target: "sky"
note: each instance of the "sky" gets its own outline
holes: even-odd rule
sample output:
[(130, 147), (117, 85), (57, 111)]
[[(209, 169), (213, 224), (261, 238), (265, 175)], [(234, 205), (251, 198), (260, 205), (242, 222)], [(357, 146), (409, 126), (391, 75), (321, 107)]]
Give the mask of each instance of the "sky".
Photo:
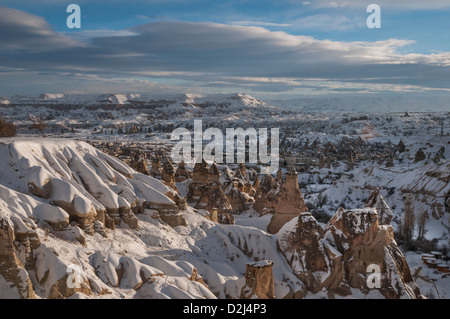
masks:
[[(0, 95), (9, 96), (21, 94), (60, 93), (71, 94), (100, 93), (247, 93), (261, 99), (351, 95), (399, 95), (450, 96), (450, 0), (307, 0), (258, 1), (254, 0), (184, 0), (111, 0), (107, 1), (77, 0), (70, 1), (52, 0), (3, 0), (0, 4)], [(81, 8), (81, 29), (68, 29), (66, 8), (73, 2)], [(372, 14), (365, 9), (372, 3), (380, 6), (381, 28), (368, 28), (366, 20)]]

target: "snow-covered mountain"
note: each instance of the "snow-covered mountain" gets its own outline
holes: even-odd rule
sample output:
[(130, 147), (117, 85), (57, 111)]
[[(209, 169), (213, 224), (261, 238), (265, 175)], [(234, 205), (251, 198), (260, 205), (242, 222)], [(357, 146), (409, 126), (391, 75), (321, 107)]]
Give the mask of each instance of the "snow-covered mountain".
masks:
[(0, 105), (7, 106), (31, 106), (38, 107), (43, 106), (50, 107), (60, 107), (63, 105), (69, 105), (73, 107), (88, 107), (92, 109), (99, 108), (142, 108), (167, 107), (175, 105), (180, 106), (191, 106), (195, 108), (206, 108), (212, 106), (220, 106), (235, 109), (243, 107), (256, 107), (265, 105), (262, 101), (258, 100), (251, 96), (246, 94), (214, 94), (210, 95), (188, 94), (109, 94), (82, 94), (78, 95), (54, 94), (41, 94), (28, 96), (18, 95), (10, 97), (0, 97)]
[(322, 97), (268, 100), (263, 101), (247, 94), (191, 94), (125, 93), (99, 94), (55, 94), (45, 93), (38, 95), (18, 95), (7, 97), (0, 97), (0, 106), (44, 106), (56, 108), (66, 104), (76, 108), (87, 107), (92, 109), (103, 108), (139, 108), (180, 107), (190, 106), (196, 108), (207, 108), (212, 106), (225, 107), (231, 111), (236, 110), (242, 110), (242, 107), (259, 107), (275, 109), (283, 109), (308, 112), (325, 112), (340, 113), (344, 112), (363, 113), (420, 112), (439, 112), (450, 111), (450, 97), (433, 97), (383, 96), (363, 96)]
[(16, 122), (19, 126), (30, 120), (42, 119), (48, 121), (48, 124), (62, 125), (68, 127), (82, 123), (89, 126), (96, 125), (115, 127), (132, 123), (142, 125), (151, 120), (157, 120), (160, 125), (169, 125), (184, 126), (186, 121), (191, 121), (195, 118), (201, 118), (204, 122), (217, 123), (217, 119), (229, 124), (238, 120), (254, 122), (263, 118), (268, 118), (276, 114), (281, 114), (283, 110), (267, 104), (247, 94), (221, 94), (205, 95), (183, 94), (164, 95), (160, 94), (102, 94), (80, 95), (43, 94), (34, 96), (17, 96), (0, 98), (0, 115)]
[(381, 113), (404, 112), (441, 112), (450, 111), (450, 97), (411, 97), (407, 96), (389, 97), (376, 97), (366, 96), (362, 97), (354, 96), (345, 96), (341, 97), (325, 97), (303, 98), (280, 100), (267, 100), (266, 103), (282, 108), (307, 112), (314, 112), (341, 113), (345, 112), (358, 113)]

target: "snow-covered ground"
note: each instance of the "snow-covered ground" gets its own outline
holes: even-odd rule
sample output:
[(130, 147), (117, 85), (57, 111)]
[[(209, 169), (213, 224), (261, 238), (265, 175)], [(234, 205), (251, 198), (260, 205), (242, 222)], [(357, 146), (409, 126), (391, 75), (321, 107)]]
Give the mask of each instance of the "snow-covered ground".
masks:
[[(420, 288), (423, 295), (428, 298), (435, 299), (450, 299), (450, 273), (444, 273), (434, 268), (430, 268), (423, 262), (421, 254), (413, 252), (406, 252), (405, 256), (415, 281)], [(445, 261), (439, 261), (445, 264)], [(447, 264), (450, 264), (450, 262), (447, 261)]]
[[(331, 101), (276, 103), (265, 103), (245, 94), (204, 96), (186, 94), (169, 96), (128, 94), (75, 96), (48, 95), (1, 98), (0, 115), (18, 125), (18, 138), (1, 141), (9, 144), (0, 155), (0, 207), (11, 208), (25, 220), (26, 227), (35, 223), (42, 244), (38, 252), (41, 262), (30, 277), (42, 279), (49, 268), (56, 274), (64, 274), (68, 264), (78, 264), (99, 298), (125, 298), (238, 297), (244, 283), (245, 263), (266, 259), (274, 260), (275, 290), (277, 297), (283, 297), (290, 290), (300, 289), (302, 285), (277, 249), (276, 236), (265, 232), (270, 216), (259, 217), (253, 210), (235, 217), (236, 225), (223, 225), (212, 223), (190, 208), (181, 212), (188, 225), (172, 228), (157, 218), (155, 212), (148, 209), (137, 215), (139, 226), (136, 231), (123, 224), (114, 231), (107, 230), (106, 238), (97, 232), (86, 237), (86, 246), (72, 240), (79, 230), (71, 226), (70, 234), (46, 230), (46, 221), (62, 222), (68, 217), (64, 211), (52, 205), (52, 201), (63, 198), (74, 203), (80, 213), (90, 215), (92, 207), (110, 206), (117, 209), (127, 204), (122, 199), (132, 202), (135, 195), (167, 201), (162, 184), (141, 181), (145, 186), (128, 181), (112, 182), (119, 170), (134, 174), (113, 159), (107, 160), (92, 147), (75, 140), (124, 142), (124, 146), (137, 142), (147, 149), (171, 144), (170, 133), (177, 126), (192, 128), (193, 120), (201, 118), (205, 128), (213, 126), (223, 130), (228, 127), (279, 127), (281, 138), (291, 141), (293, 151), (308, 139), (310, 144), (317, 139), (323, 144), (330, 142), (337, 144), (345, 137), (354, 138), (360, 137), (369, 145), (391, 142), (395, 147), (402, 139), (407, 150), (388, 167), (373, 160), (356, 162), (351, 170), (343, 161), (327, 168), (312, 167), (308, 172), (299, 172), (299, 179), (306, 202), (317, 204), (318, 197), (326, 195), (327, 199), (320, 209), (331, 217), (339, 207), (362, 208), (374, 187), (378, 187), (394, 214), (393, 224), (396, 229), (403, 216), (404, 198), (407, 194), (425, 193), (414, 198), (416, 211), (429, 210), (426, 239), (435, 240), (438, 247), (450, 246), (448, 232), (450, 224), (448, 206), (443, 206), (443, 215), (433, 214), (429, 203), (446, 204), (449, 192), (450, 124), (447, 103), (440, 99), (434, 108), (419, 108), (420, 101), (415, 102), (417, 113), (403, 114), (409, 101), (397, 101), (399, 105), (406, 105), (404, 110), (395, 109), (396, 113), (385, 107), (390, 101), (378, 101), (384, 108), (369, 108), (364, 115), (352, 113), (362, 101), (357, 99), (338, 113), (329, 113), (333, 108)], [(437, 297), (436, 289), (430, 280), (434, 279), (441, 298), (450, 298), (449, 278), (423, 264), (417, 252), (407, 252), (406, 257), (413, 273), (419, 268), (417, 283), (425, 296)], [(54, 179), (56, 185), (50, 198), (43, 199), (29, 193), (30, 182), (42, 189), (48, 179)], [(103, 195), (94, 200), (89, 192), (78, 189), (73, 182), (76, 178), (91, 181)], [(38, 139), (32, 142), (40, 133), (29, 129), (32, 122), (43, 119), (48, 125), (44, 133), (49, 137), (60, 137), (64, 140)], [(210, 291), (200, 284), (187, 280), (195, 267), (200, 272)], [(45, 296), (55, 276), (44, 285), (33, 279), (39, 296)], [(138, 291), (133, 289), (141, 280), (134, 275), (139, 268), (147, 279)], [(445, 159), (436, 164), (430, 159), (443, 146)], [(122, 264), (125, 272), (120, 283), (113, 270)], [(423, 149), (427, 160), (413, 162), (418, 149)], [(366, 296), (354, 290), (353, 298), (381, 297), (374, 292)], [(120, 134), (119, 130), (125, 131), (134, 125), (139, 129), (137, 133)], [(58, 252), (53, 263), (43, 262), (53, 251)], [(67, 164), (70, 158), (80, 158), (81, 166)], [(306, 298), (322, 298), (324, 294), (319, 293)], [(180, 194), (185, 195), (187, 188), (180, 185)], [(23, 226), (20, 221), (15, 220), (15, 227)], [(5, 284), (0, 279), (0, 292)], [(341, 106), (348, 102), (334, 101)], [(100, 173), (100, 181), (93, 173)], [(76, 293), (73, 298), (84, 296)]]
[[(160, 219), (156, 211), (148, 209), (137, 215), (138, 227), (134, 229), (123, 221), (113, 230), (102, 228), (89, 235), (84, 224), (91, 218), (97, 218), (100, 211), (124, 213), (133, 203), (162, 204), (175, 204), (163, 194), (168, 188), (159, 181), (135, 172), (115, 158), (101, 153), (84, 142), (56, 139), (34, 139), (12, 138), (0, 142), (0, 216), (3, 221), (14, 226), (15, 231), (22, 234), (36, 233), (42, 243), (34, 250), (36, 265), (28, 269), (36, 294), (41, 297), (47, 297), (52, 292), (52, 288), (67, 272), (70, 267), (79, 269), (82, 280), (88, 281), (97, 298), (225, 298), (229, 296), (237, 299), (245, 283), (244, 274), (247, 263), (268, 259), (276, 264), (274, 271), (275, 295), (280, 298), (285, 296), (290, 290), (297, 291), (304, 285), (292, 272), (286, 261), (277, 248), (275, 237), (260, 229), (251, 226), (218, 224), (210, 221), (189, 207), (181, 212), (187, 225), (171, 227)], [(196, 268), (209, 288), (199, 283), (188, 279)], [(26, 249), (19, 244), (19, 257), (26, 265)], [(6, 297), (11, 297), (5, 288)], [(1, 286), (6, 284), (2, 277)], [(116, 269), (122, 269), (121, 276)]]

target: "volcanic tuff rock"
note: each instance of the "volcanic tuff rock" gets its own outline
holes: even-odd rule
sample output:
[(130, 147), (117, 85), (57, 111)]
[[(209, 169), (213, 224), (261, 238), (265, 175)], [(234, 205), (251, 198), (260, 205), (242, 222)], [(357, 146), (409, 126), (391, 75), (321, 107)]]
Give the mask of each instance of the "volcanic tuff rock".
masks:
[(245, 275), (246, 285), (242, 288), (241, 293), (241, 299), (273, 299), (275, 295), (274, 286), (273, 272), (272, 268), (273, 266), (273, 262), (269, 260), (262, 260), (262, 261), (251, 263), (246, 265), (246, 270)]
[(152, 157), (151, 162), (151, 174), (154, 178), (155, 177), (161, 176), (162, 172), (160, 160), (158, 154), (156, 154)]
[(147, 162), (146, 155), (145, 153), (141, 154), (136, 154), (136, 155), (133, 162), (129, 165), (138, 172), (146, 175), (150, 175), (150, 171), (149, 173)]
[(175, 172), (175, 181), (178, 182), (182, 182), (191, 177), (191, 172), (188, 170), (187, 169), (185, 164), (183, 160), (182, 162), (179, 163), (177, 168)]
[(327, 242), (323, 238), (324, 232), (322, 228), (310, 213), (304, 212), (283, 226), (278, 234), (278, 242), (280, 250), (282, 251), (297, 277), (304, 282), (308, 290), (314, 293), (321, 291), (324, 287), (330, 291), (336, 290), (342, 282), (343, 276), (343, 268), (340, 266), (342, 262), (342, 255)]
[(224, 191), (227, 196), (230, 203), (235, 213), (241, 213), (251, 208), (252, 204), (254, 203), (254, 199), (251, 194), (253, 194), (254, 190), (248, 182), (244, 184), (240, 179), (235, 178), (227, 183)]
[(365, 205), (365, 207), (369, 207), (376, 208), (379, 218), (379, 224), (382, 225), (389, 225), (392, 219), (393, 215), (393, 214), (390, 208), (385, 201), (383, 197), (380, 193), (380, 188), (376, 188), (372, 193), (368, 199)]
[[(15, 239), (13, 226), (8, 219), (0, 219), (0, 294), (0, 298), (36, 298), (29, 276), (24, 266), (17, 256), (14, 246), (14, 241)], [(9, 287), (8, 287), (4, 284), (9, 284)]]
[[(0, 186), (0, 264), (0, 286), (7, 284), (14, 288), (7, 294), (25, 298), (34, 298), (33, 285), (41, 286), (40, 296), (51, 298), (67, 297), (79, 291), (87, 295), (91, 293), (90, 283), (87, 278), (81, 277), (80, 287), (70, 287), (67, 283), (71, 274), (65, 270), (71, 267), (54, 252), (41, 243), (42, 239), (37, 231), (41, 227), (46, 229), (53, 237), (71, 243), (85, 246), (87, 242), (86, 234), (92, 236), (97, 233), (104, 237), (108, 236), (104, 224), (112, 229), (123, 222), (130, 229), (137, 229), (139, 225), (135, 214), (141, 214), (147, 209), (153, 209), (158, 212), (162, 220), (172, 226), (186, 225), (177, 205), (168, 196), (175, 197), (176, 192), (150, 176), (138, 173), (122, 162), (97, 150), (86, 143), (73, 141), (52, 139), (38, 140), (11, 140), (0, 143), (0, 167), (2, 182)], [(30, 279), (30, 269), (37, 276)]]
[(422, 148), (420, 148), (417, 152), (414, 159), (414, 163), (416, 163), (420, 161), (422, 161), (426, 159), (426, 156)]
[(257, 173), (252, 170), (250, 170), (248, 174), (245, 166), (241, 163), (238, 168), (234, 173), (226, 166), (222, 168), (223, 176), (220, 180), (223, 187), (224, 191), (228, 198), (233, 209), (233, 212), (239, 214), (252, 208), (254, 201), (255, 203), (254, 196), (256, 191), (253, 187), (250, 178), (249, 174), (253, 179), (258, 180)]
[(234, 224), (234, 218), (231, 213), (233, 209), (219, 181), (220, 177), (220, 171), (214, 162), (210, 167), (204, 159), (200, 162), (197, 162), (194, 167), (192, 180), (189, 186), (189, 190), (187, 196), (187, 202), (195, 208), (211, 211), (217, 211), (218, 219), (221, 223)]
[(376, 209), (365, 208), (360, 210), (346, 210), (340, 209), (329, 222), (324, 230), (333, 236), (332, 244), (334, 243), (337, 250), (343, 254), (344, 267), (345, 271), (346, 279), (350, 286), (354, 288), (364, 289), (368, 286), (364, 275), (367, 273), (367, 267), (372, 264), (378, 265), (381, 269), (381, 284), (380, 292), (388, 298), (412, 297), (410, 298), (420, 297), (420, 292), (412, 278), (407, 263), (403, 254), (399, 249), (394, 239), (393, 227), (389, 225), (379, 225), (378, 220), (378, 215)]
[(274, 214), (268, 227), (268, 232), (273, 234), (278, 232), (283, 225), (299, 215), (300, 213), (308, 211), (302, 194), (298, 186), (298, 180), (297, 173), (292, 166), (287, 172), (285, 181), (282, 177), (280, 170), (277, 174), (277, 180), (274, 180), (271, 175), (265, 175), (256, 191), (254, 208), (261, 214), (270, 213)]
[[(177, 193), (157, 179), (136, 172), (115, 158), (108, 156), (81, 142), (50, 140), (8, 141), (0, 144), (0, 292), (23, 298), (57, 298), (83, 295), (96, 297), (111, 294), (119, 298), (124, 292), (139, 298), (172, 297), (180, 298), (251, 297), (303, 297), (309, 293), (327, 292), (329, 297), (370, 291), (367, 282), (369, 264), (379, 265), (381, 272), (380, 296), (392, 298), (421, 296), (411, 276), (406, 260), (395, 243), (391, 226), (383, 225), (377, 211), (387, 207), (379, 194), (371, 196), (367, 204), (376, 208), (348, 210), (340, 209), (324, 228), (307, 212), (299, 212), (273, 236), (258, 228), (239, 225), (221, 225), (204, 219), (190, 207), (181, 215), (175, 199)], [(222, 176), (216, 164), (196, 163), (189, 191), (191, 201), (213, 211), (218, 210), (216, 203), (222, 204), (221, 218), (232, 224), (231, 206), (221, 184)], [(299, 208), (291, 199), (300, 198), (295, 171), (291, 170), (283, 181), (282, 175), (278, 183), (269, 175), (262, 178), (257, 191), (278, 192), (279, 202), (272, 193), (273, 218)], [(69, 286), (74, 262), (81, 263), (78, 288)], [(238, 181), (247, 181), (247, 174), (240, 169)], [(189, 223), (188, 227), (175, 227), (183, 224), (183, 215)], [(239, 191), (248, 194), (245, 184), (239, 186)], [(104, 229), (105, 224), (117, 230)], [(446, 179), (441, 175), (432, 178)], [(235, 176), (229, 172), (230, 180)]]
[(370, 273), (368, 266), (377, 265), (381, 271), (379, 291), (382, 295), (388, 298), (420, 298), (421, 294), (412, 277), (404, 256), (398, 247), (394, 239), (392, 225), (379, 225), (377, 211), (373, 208), (351, 210), (339, 209), (323, 230), (309, 213), (304, 213), (285, 225), (278, 234), (278, 241), (280, 249), (293, 269), (295, 274), (304, 282), (310, 291), (317, 292), (324, 288), (331, 294), (347, 295), (351, 293), (350, 288), (356, 288), (366, 293), (372, 288), (367, 283)]
[(176, 189), (175, 182), (175, 169), (171, 161), (167, 156), (164, 160), (161, 177), (166, 185), (174, 189)]

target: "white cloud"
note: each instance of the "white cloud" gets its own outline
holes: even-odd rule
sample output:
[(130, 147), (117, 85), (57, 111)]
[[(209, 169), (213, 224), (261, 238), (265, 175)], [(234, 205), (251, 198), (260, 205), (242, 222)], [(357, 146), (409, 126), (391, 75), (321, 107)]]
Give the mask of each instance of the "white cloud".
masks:
[(366, 22), (364, 16), (360, 15), (355, 16), (339, 14), (328, 14), (325, 13), (321, 14), (316, 14), (296, 19), (291, 25), (300, 29), (305, 29), (327, 31), (340, 31), (352, 29), (358, 27), (364, 27)]
[(59, 33), (55, 32), (49, 24), (41, 17), (18, 10), (0, 6), (0, 52), (5, 51), (20, 51), (25, 50), (27, 51), (40, 52), (83, 45), (77, 41), (66, 37)]
[(2, 89), (21, 86), (40, 88), (45, 85), (73, 83), (72, 90), (80, 90), (76, 87), (96, 89), (95, 82), (102, 88), (110, 85), (113, 89), (121, 85), (141, 88), (163, 81), (167, 83), (177, 83), (210, 89), (221, 85), (238, 89), (242, 86), (256, 91), (278, 92), (301, 88), (326, 91), (333, 90), (376, 90), (387, 90), (432, 89), (443, 90), (450, 87), (450, 52), (427, 54), (400, 54), (399, 49), (412, 43), (411, 40), (395, 39), (373, 42), (352, 42), (321, 40), (306, 36), (298, 36), (280, 31), (272, 31), (260, 26), (250, 26), (172, 21), (148, 23), (121, 31), (98, 30), (84, 31), (79, 33), (84, 40), (89, 39), (88, 44), (56, 32), (41, 18), (15, 10), (9, 10), (7, 16), (0, 10), (0, 51), (2, 55), (0, 70), (4, 69), (8, 79), (3, 78)]
[(368, 4), (374, 3), (379, 5), (383, 8), (395, 8), (404, 10), (427, 9), (435, 9), (450, 8), (450, 1), (446, 0), (375, 0), (371, 1), (351, 0), (311, 0), (311, 5), (315, 7), (326, 8), (334, 8), (367, 7)]
[(136, 19), (137, 18), (141, 20), (149, 20), (150, 18), (150, 17), (143, 15), (136, 15)]
[(269, 22), (255, 21), (247, 21), (243, 20), (245, 21), (231, 21), (227, 23), (232, 25), (249, 26), (259, 26), (278, 27), (289, 27), (293, 25), (291, 24), (286, 24)]
[(67, 31), (69, 32), (61, 32), (64, 36), (75, 39), (80, 40), (87, 40), (95, 38), (116, 37), (131, 36), (138, 35), (138, 33), (133, 32), (129, 30), (87, 30), (83, 29), (83, 30), (75, 32)]

